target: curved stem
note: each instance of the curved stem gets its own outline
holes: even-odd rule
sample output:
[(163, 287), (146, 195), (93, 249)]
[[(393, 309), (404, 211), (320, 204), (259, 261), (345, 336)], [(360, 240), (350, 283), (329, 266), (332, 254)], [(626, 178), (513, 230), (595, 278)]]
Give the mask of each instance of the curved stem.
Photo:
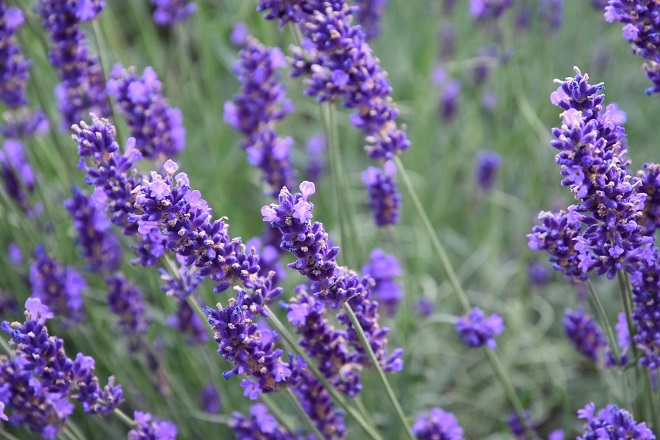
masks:
[(343, 303), (342, 307), (349, 318), (360, 339), (364, 349), (367, 354), (372, 365), (373, 366), (390, 402), (394, 408), (396, 413), (405, 429), (407, 439), (414, 440), (416, 437), (412, 432), (402, 408), (386, 376), (379, 363), (368, 339), (356, 315), (348, 303)]
[(132, 419), (121, 410), (117, 408), (114, 410), (114, 414), (127, 426), (132, 428), (134, 425), (133, 419)]
[(591, 281), (587, 279), (586, 283), (597, 312), (603, 325), (606, 327), (607, 336), (611, 347), (616, 359), (618, 365), (621, 357), (618, 349), (618, 345), (613, 332), (612, 327), (607, 316), (603, 305), (598, 296), (594, 286)]

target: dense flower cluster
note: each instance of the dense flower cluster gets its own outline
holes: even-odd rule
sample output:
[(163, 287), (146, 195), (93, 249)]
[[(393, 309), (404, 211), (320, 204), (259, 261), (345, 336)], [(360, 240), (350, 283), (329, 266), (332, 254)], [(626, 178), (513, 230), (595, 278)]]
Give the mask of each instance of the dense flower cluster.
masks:
[(603, 357), (603, 352), (607, 346), (607, 341), (600, 327), (591, 315), (586, 314), (582, 308), (578, 308), (575, 312), (568, 309), (565, 310), (564, 329), (567, 336), (577, 351), (595, 361), (600, 361)]
[(585, 431), (583, 435), (577, 437), (577, 440), (625, 439), (638, 440), (653, 440), (656, 438), (652, 431), (647, 427), (645, 422), (637, 423), (633, 418), (632, 414), (626, 410), (618, 408), (616, 405), (610, 404), (596, 413), (596, 409), (594, 403), (589, 403), (582, 409), (578, 411), (578, 418), (586, 420)]
[(362, 29), (365, 33), (367, 39), (371, 39), (376, 38), (379, 34), (379, 23), (385, 8), (387, 6), (388, 0), (360, 0), (355, 2), (358, 8), (357, 16), (358, 21)]
[(635, 324), (636, 332), (633, 338), (636, 345), (643, 353), (640, 363), (652, 371), (656, 371), (660, 366), (660, 322), (657, 317), (660, 316), (660, 253), (654, 246), (653, 251), (653, 258), (651, 262), (639, 264), (639, 270), (630, 277), (633, 288), (633, 296), (634, 308), (632, 317)]
[(136, 140), (136, 147), (145, 158), (169, 158), (175, 156), (185, 145), (185, 132), (182, 114), (179, 109), (170, 107), (162, 93), (162, 84), (153, 68), (147, 67), (139, 78), (136, 74), (134, 66), (125, 70), (120, 64), (116, 64), (111, 71), (107, 86), (108, 92), (116, 98), (121, 111), (129, 126), (131, 134)]
[(475, 175), (478, 186), (484, 191), (490, 191), (493, 187), (496, 181), (499, 169), (501, 165), (502, 158), (499, 154), (493, 151), (483, 150), (477, 154), (476, 161), (476, 171)]
[(456, 323), (456, 331), (463, 342), (470, 347), (480, 347), (485, 345), (488, 349), (495, 349), (497, 345), (494, 336), (501, 334), (504, 330), (504, 323), (502, 318), (497, 313), (486, 318), (483, 311), (477, 307), (473, 307), (468, 315), (460, 317)]
[(394, 176), (397, 170), (396, 166), (393, 161), (389, 160), (384, 163), (383, 170), (379, 168), (370, 166), (362, 175), (363, 182), (367, 188), (369, 196), (369, 203), (373, 211), (375, 224), (382, 227), (397, 224), (399, 220), (401, 199)]
[(238, 438), (248, 440), (252, 439), (256, 440), (260, 439), (281, 440), (293, 440), (299, 438), (278, 425), (277, 420), (268, 411), (267, 407), (263, 404), (259, 403), (254, 405), (250, 408), (250, 415), (246, 416), (237, 412), (232, 413), (229, 424)]
[(660, 226), (660, 165), (652, 163), (645, 163), (642, 170), (638, 171), (636, 175), (633, 179), (634, 184), (640, 184), (638, 191), (646, 195), (644, 206), (643, 214), (638, 223), (642, 226), (642, 234), (654, 237), (656, 231)]
[(151, 414), (139, 411), (134, 411), (134, 428), (129, 431), (127, 437), (128, 440), (176, 440), (177, 428), (175, 424), (167, 420), (164, 420), (153, 418)]
[(17, 30), (23, 22), (24, 18), (23, 14), (20, 9), (7, 7), (3, 2), (0, 6), (0, 101), (8, 107), (13, 109), (27, 104), (27, 98), (25, 93), (26, 85), (28, 78), (28, 70), (30, 63), (24, 56), (21, 49), (16, 40), (15, 34)]
[(660, 29), (660, 6), (656, 0), (609, 0), (608, 5), (605, 9), (604, 18), (609, 22), (618, 21), (624, 24), (623, 31), (623, 37), (632, 44), (632, 51), (647, 61), (644, 67), (649, 78), (654, 85), (646, 90), (646, 94), (660, 93), (660, 39), (659, 35)]
[(49, 127), (49, 122), (44, 113), (40, 110), (32, 110), (26, 107), (16, 112), (7, 112), (1, 115), (5, 123), (0, 123), (0, 134), (9, 139), (24, 139), (37, 134), (42, 134), (48, 131)]
[(216, 388), (213, 384), (209, 384), (201, 388), (199, 392), (199, 397), (200, 405), (206, 412), (214, 414), (219, 414), (221, 411), (221, 404), (220, 397)]
[(34, 172), (24, 153), (23, 144), (19, 141), (15, 139), (8, 139), (2, 145), (0, 149), (0, 176), (4, 182), (4, 186), (9, 196), (27, 213), (34, 213), (29, 200), (30, 195), (34, 192), (35, 186), (35, 179)]
[(245, 135), (242, 145), (247, 154), (249, 163), (263, 171), (265, 180), (269, 186), (270, 193), (275, 197), (283, 186), (292, 186), (294, 182), (294, 172), (290, 157), (293, 139), (289, 137), (278, 137), (275, 128), (275, 124), (293, 110), (293, 106), (286, 96), (285, 87), (279, 81), (278, 69), (287, 65), (279, 48), (266, 48), (252, 37), (248, 37), (246, 46), (239, 54), (240, 58), (233, 70), (241, 85), (241, 90), (232, 100), (225, 103), (224, 112), (224, 120)]
[(344, 439), (346, 428), (344, 421), (344, 413), (336, 409), (328, 391), (323, 386), (311, 373), (307, 372), (302, 374), (300, 383), (293, 390), (300, 400), (301, 405), (303, 409), (321, 433), (324, 439), (330, 440), (335, 439)]
[(155, 5), (156, 8), (153, 13), (153, 19), (156, 24), (163, 26), (170, 26), (185, 20), (196, 12), (197, 6), (194, 2), (188, 2), (185, 0), (151, 0), (151, 3)]
[(91, 21), (105, 8), (104, 0), (74, 0), (70, 1), (48, 0), (40, 0), (40, 10), (43, 21), (53, 44), (49, 52), (48, 58), (59, 74), (61, 81), (55, 90), (59, 103), (59, 109), (63, 118), (63, 127), (67, 128), (76, 123), (89, 111), (106, 116), (110, 113), (105, 87), (104, 75), (98, 57), (90, 55), (85, 33), (81, 29), (82, 22)]
[(402, 272), (398, 262), (394, 255), (388, 254), (378, 247), (371, 251), (369, 263), (362, 268), (362, 272), (372, 278), (374, 282), (371, 292), (378, 301), (384, 305), (385, 309), (389, 315), (394, 315), (398, 309), (398, 305), (403, 296), (402, 287), (394, 278), (401, 276)]
[(39, 245), (35, 251), (35, 259), (30, 268), (30, 281), (33, 296), (39, 299), (51, 309), (58, 317), (62, 318), (63, 325), (68, 325), (80, 323), (83, 317), (83, 302), (82, 293), (87, 287), (85, 280), (79, 273), (72, 268), (63, 266), (48, 256), (43, 246)]
[(69, 359), (64, 351), (62, 339), (50, 335), (45, 325), (47, 320), (53, 317), (47, 306), (36, 298), (29, 298), (25, 304), (25, 320), (23, 324), (17, 322), (11, 323), (6, 321), (1, 324), (0, 329), (10, 334), (12, 338), (10, 344), (14, 349), (12, 358), (0, 357), (0, 399), (9, 415), (9, 422), (15, 425), (25, 424), (33, 431), (39, 433), (45, 438), (55, 438), (74, 408), (68, 398), (73, 398), (82, 403), (84, 411), (89, 414), (107, 414), (114, 410), (122, 400), (122, 385), (114, 385), (114, 379), (110, 377), (106, 386), (102, 390), (94, 373), (94, 359), (78, 353), (75, 360)]
[(419, 440), (463, 440), (463, 428), (459, 425), (455, 416), (451, 413), (444, 411), (442, 408), (436, 407), (419, 415), (412, 427), (412, 432), (416, 435)]

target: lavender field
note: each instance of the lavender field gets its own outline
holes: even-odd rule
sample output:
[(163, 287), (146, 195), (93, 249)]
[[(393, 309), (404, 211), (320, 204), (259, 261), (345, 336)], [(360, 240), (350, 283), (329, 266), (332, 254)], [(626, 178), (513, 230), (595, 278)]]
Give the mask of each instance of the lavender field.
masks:
[(654, 241), (660, 226), (660, 35), (660, 3), (656, 0), (354, 0), (0, 0), (0, 439), (227, 439), (266, 440), (655, 439), (660, 427), (660, 252)]

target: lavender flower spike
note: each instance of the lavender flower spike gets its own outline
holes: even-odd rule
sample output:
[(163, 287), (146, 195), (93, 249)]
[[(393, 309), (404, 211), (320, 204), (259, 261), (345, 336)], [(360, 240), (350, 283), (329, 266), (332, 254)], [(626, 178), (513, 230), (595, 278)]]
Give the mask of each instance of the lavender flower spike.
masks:
[(21, 49), (16, 40), (15, 34), (17, 30), (22, 24), (24, 19), (23, 14), (20, 9), (6, 7), (4, 2), (0, 4), (0, 101), (10, 108), (15, 109), (28, 103), (25, 92), (28, 75), (28, 69), (31, 63), (24, 56)]
[(134, 411), (134, 421), (135, 427), (128, 432), (127, 439), (130, 440), (176, 440), (177, 428), (175, 424), (167, 420), (152, 418), (151, 414), (138, 411)]
[(607, 347), (607, 341), (601, 329), (592, 316), (585, 314), (583, 308), (579, 308), (574, 312), (568, 309), (565, 310), (564, 329), (567, 336), (577, 351), (595, 361), (600, 361), (603, 357), (603, 352)]
[(578, 411), (578, 418), (586, 420), (584, 434), (577, 437), (577, 440), (600, 440), (604, 438), (623, 438), (633, 440), (655, 440), (656, 437), (651, 430), (647, 427), (645, 422), (636, 423), (631, 413), (612, 404), (608, 404), (606, 408), (600, 409), (596, 415), (595, 403), (589, 403), (582, 409)]
[(362, 174), (363, 181), (367, 188), (369, 196), (369, 203), (373, 211), (375, 224), (380, 227), (398, 224), (400, 215), (401, 196), (398, 191), (396, 181), (394, 178), (397, 168), (393, 161), (389, 160), (384, 163), (384, 172), (375, 167), (368, 167), (366, 171)]
[(501, 334), (504, 330), (504, 323), (502, 318), (496, 314), (494, 314), (486, 318), (482, 310), (476, 307), (474, 307), (469, 314), (458, 319), (456, 325), (456, 329), (459, 336), (465, 344), (471, 347), (476, 347), (485, 346), (490, 349), (495, 349), (497, 344), (493, 336)]
[(417, 436), (419, 440), (463, 440), (463, 428), (459, 425), (455, 416), (451, 413), (444, 411), (442, 408), (436, 407), (419, 415), (412, 427), (413, 433)]
[(497, 178), (497, 176), (502, 160), (501, 156), (497, 152), (486, 150), (481, 150), (477, 156), (476, 181), (479, 187), (485, 192), (490, 191), (493, 187)]
[(229, 424), (236, 434), (237, 438), (246, 439), (260, 439), (264, 438), (275, 440), (295, 440), (295, 436), (278, 425), (277, 420), (268, 411), (267, 407), (263, 404), (259, 403), (250, 407), (250, 416), (245, 416), (237, 412), (232, 413)]
[(380, 31), (379, 28), (379, 22), (386, 6), (389, 0), (360, 0), (356, 2), (358, 9), (358, 21), (365, 33), (367, 39), (372, 39), (377, 37)]
[(382, 249), (378, 248), (371, 251), (369, 263), (362, 268), (363, 273), (372, 277), (375, 283), (372, 288), (372, 292), (377, 300), (379, 300), (384, 306), (387, 314), (391, 316), (395, 314), (403, 294), (401, 285), (394, 279), (400, 276), (402, 272), (398, 262), (395, 256), (390, 254), (385, 253)]
[(156, 24), (162, 26), (170, 26), (185, 20), (196, 12), (197, 6), (194, 2), (188, 2), (185, 0), (151, 0), (151, 3), (155, 5), (156, 8), (153, 14), (153, 19)]

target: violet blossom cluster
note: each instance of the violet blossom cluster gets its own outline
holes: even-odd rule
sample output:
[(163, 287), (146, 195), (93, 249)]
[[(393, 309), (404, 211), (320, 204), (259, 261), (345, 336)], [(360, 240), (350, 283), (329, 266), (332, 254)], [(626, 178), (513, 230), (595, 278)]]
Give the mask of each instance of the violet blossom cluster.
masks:
[(62, 324), (66, 326), (80, 323), (83, 318), (83, 302), (82, 293), (87, 287), (85, 280), (80, 274), (72, 268), (63, 266), (48, 255), (43, 246), (39, 245), (35, 250), (35, 260), (30, 267), (30, 282), (33, 296), (39, 299), (57, 315), (62, 318)]
[(270, 414), (266, 406), (261, 403), (253, 405), (250, 409), (250, 415), (246, 416), (237, 412), (232, 413), (229, 424), (238, 438), (245, 439), (295, 440), (299, 438), (278, 425), (276, 418)]
[(477, 154), (476, 161), (476, 171), (475, 175), (477, 184), (483, 191), (487, 192), (492, 189), (497, 179), (499, 169), (501, 165), (502, 159), (501, 155), (496, 152), (488, 150), (482, 150)]
[(634, 440), (655, 440), (655, 436), (651, 430), (647, 427), (645, 422), (637, 423), (630, 412), (613, 404), (609, 404), (597, 412), (594, 403), (590, 403), (578, 411), (578, 418), (586, 420), (584, 434), (577, 437), (577, 440), (591, 440), (614, 439), (624, 438)]
[(155, 7), (155, 9), (152, 16), (155, 23), (161, 26), (171, 26), (177, 23), (184, 21), (196, 12), (198, 6), (193, 2), (189, 2), (186, 0), (151, 0), (151, 2)]
[(295, 178), (291, 157), (292, 138), (278, 136), (274, 125), (294, 109), (286, 94), (285, 86), (280, 82), (277, 70), (286, 66), (283, 54), (277, 47), (271, 48), (264, 47), (259, 41), (252, 37), (248, 37), (246, 46), (239, 54), (239, 60), (235, 65), (233, 71), (241, 85), (240, 92), (224, 105), (224, 120), (232, 126), (243, 133), (245, 137), (241, 144), (245, 150), (250, 164), (262, 171), (270, 193), (275, 197), (283, 186), (291, 186)]
[(424, 412), (419, 415), (412, 427), (412, 432), (416, 435), (419, 440), (463, 440), (463, 429), (458, 423), (458, 421), (453, 414), (438, 407), (434, 407), (429, 411)]
[(660, 6), (655, 0), (609, 0), (604, 13), (605, 20), (609, 22), (618, 21), (625, 25), (622, 31), (623, 36), (632, 46), (632, 52), (648, 61), (644, 66), (647, 76), (654, 85), (646, 90), (647, 95), (660, 92)]
[(79, 353), (74, 360), (67, 357), (63, 347), (63, 340), (54, 336), (50, 336), (45, 325), (47, 320), (53, 317), (48, 307), (37, 298), (29, 298), (25, 304), (25, 323), (3, 321), (0, 328), (11, 335), (10, 346), (14, 349), (11, 358), (0, 356), (0, 400), (8, 414), (8, 421), (14, 425), (26, 425), (32, 431), (40, 434), (45, 438), (55, 438), (73, 411), (73, 406), (69, 399), (75, 399), (82, 403), (84, 412), (90, 414), (107, 414), (113, 411), (123, 399), (122, 386), (114, 384), (114, 378), (110, 377), (106, 386), (101, 389), (98, 378), (93, 374), (95, 359)]
[(161, 159), (173, 157), (185, 146), (185, 132), (182, 114), (179, 109), (170, 107), (162, 92), (162, 84), (153, 68), (149, 67), (145, 68), (141, 76), (137, 77), (134, 66), (125, 70), (120, 64), (115, 64), (111, 72), (107, 85), (108, 93), (115, 97), (122, 113), (125, 118), (130, 129), (131, 136), (135, 138), (136, 147), (143, 157), (152, 159), (156, 158)]
[(657, 248), (653, 246), (653, 259), (649, 262), (643, 262), (638, 265), (638, 270), (631, 275), (631, 279), (634, 307), (632, 316), (635, 326), (636, 334), (632, 337), (636, 347), (643, 353), (639, 362), (651, 371), (657, 371), (660, 367), (660, 323), (657, 318), (660, 314), (660, 253)]
[(63, 120), (63, 127), (67, 128), (76, 123), (89, 111), (103, 115), (108, 115), (110, 110), (105, 87), (104, 75), (98, 57), (90, 54), (85, 32), (81, 28), (82, 23), (95, 19), (105, 6), (104, 0), (76, 0), (70, 1), (48, 0), (40, 0), (40, 11), (44, 26), (47, 30), (53, 44), (49, 50), (48, 59), (58, 72), (61, 82), (55, 90)]
[(374, 217), (374, 221), (377, 226), (388, 226), (398, 224), (400, 215), (401, 196), (397, 188), (397, 184), (394, 178), (397, 168), (393, 161), (389, 160), (383, 164), (383, 170), (376, 167), (370, 166), (363, 172), (362, 177), (363, 182), (367, 188), (369, 197), (369, 201)]
[(127, 439), (130, 440), (176, 440), (177, 428), (175, 424), (168, 420), (153, 418), (151, 414), (139, 411), (134, 411), (134, 427), (128, 432)]
[[(552, 103), (564, 109), (561, 127), (551, 130), (555, 139), (551, 141), (551, 146), (560, 151), (556, 157), (563, 176), (562, 185), (569, 186), (578, 203), (570, 208), (569, 220), (581, 222), (585, 227), (572, 241), (579, 260), (578, 269), (585, 274), (595, 268), (598, 275), (606, 274), (608, 278), (613, 278), (617, 271), (626, 268), (633, 270), (632, 266), (638, 262), (650, 258), (649, 244), (653, 238), (641, 235), (641, 227), (637, 222), (642, 217), (646, 195), (638, 191), (638, 184), (633, 184), (627, 171), (628, 161), (623, 140), (625, 134), (622, 124), (626, 118), (612, 103), (603, 109), (602, 84), (590, 85), (587, 77), (575, 67), (576, 75), (563, 81), (556, 80), (560, 87), (551, 95)], [(538, 247), (539, 233), (530, 234), (530, 248)]]
[(643, 214), (638, 222), (642, 227), (641, 234), (654, 237), (656, 229), (660, 228), (660, 165), (652, 163), (645, 163), (642, 170), (639, 170), (633, 180), (634, 184), (639, 184), (639, 192), (646, 194), (646, 199), (644, 205)]
[(467, 315), (460, 317), (456, 323), (456, 331), (463, 342), (470, 347), (478, 347), (485, 346), (490, 349), (495, 349), (497, 345), (494, 337), (502, 333), (505, 329), (503, 320), (499, 315), (495, 314), (486, 317), (483, 311), (478, 307), (474, 307)]
[(574, 312), (569, 309), (565, 309), (564, 328), (566, 335), (578, 352), (595, 361), (601, 361), (608, 344), (602, 330), (591, 315), (585, 313), (582, 308), (577, 308)]
[(0, 102), (3, 102), (8, 108), (13, 109), (26, 105), (28, 101), (25, 93), (26, 85), (28, 79), (30, 62), (24, 56), (21, 49), (16, 40), (15, 34), (25, 19), (20, 9), (7, 7), (3, 2), (0, 6)]
[(357, 20), (365, 34), (367, 39), (374, 39), (380, 34), (379, 24), (385, 8), (387, 6), (388, 0), (359, 0), (355, 2), (358, 8), (357, 15)]
[[(278, 204), (272, 204), (262, 207), (263, 220), (282, 232), (281, 248), (297, 256), (297, 260), (288, 266), (311, 280), (311, 293), (316, 299), (328, 303), (334, 309), (347, 302), (354, 311), (362, 328), (369, 339), (372, 348), (383, 368), (387, 372), (402, 370), (403, 363), (400, 358), (403, 349), (396, 349), (387, 355), (387, 328), (381, 328), (378, 322), (378, 302), (370, 298), (373, 279), (368, 276), (361, 277), (344, 266), (339, 266), (336, 260), (339, 248), (328, 244), (329, 238), (322, 224), (318, 222), (311, 222), (313, 205), (307, 199), (316, 191), (313, 182), (304, 181), (300, 185), (301, 193), (291, 194), (287, 188), (283, 188), (278, 197)], [(347, 339), (349, 344), (355, 348), (359, 355), (359, 363), (367, 366), (369, 362), (357, 333), (346, 313), (339, 313), (338, 318), (347, 328)]]
[(35, 178), (33, 169), (26, 157), (22, 143), (15, 139), (7, 139), (2, 145), (0, 149), (0, 176), (4, 182), (4, 186), (8, 194), (28, 215), (32, 216), (38, 212), (30, 202), (30, 197), (35, 189)]
[(402, 287), (396, 280), (402, 273), (401, 268), (395, 256), (387, 253), (380, 248), (376, 248), (371, 251), (368, 263), (362, 268), (362, 272), (370, 277), (375, 281), (371, 291), (374, 296), (384, 307), (388, 315), (392, 316), (396, 313), (400, 301), (403, 295)]
[(167, 317), (167, 322), (168, 326), (176, 328), (187, 336), (185, 341), (189, 344), (200, 344), (208, 341), (208, 332), (205, 324), (194, 311), (187, 301), (188, 296), (193, 296), (193, 300), (201, 303), (195, 291), (202, 280), (196, 268), (192, 267), (178, 266), (174, 275), (168, 273), (162, 269), (158, 270), (161, 274), (161, 279), (164, 283), (160, 288), (168, 296), (176, 298), (177, 307), (174, 313)]
[(145, 303), (139, 289), (131, 283), (120, 273), (116, 273), (105, 279), (108, 290), (108, 294), (107, 299), (109, 308), (119, 319), (119, 327), (122, 332), (132, 338), (130, 347), (133, 352), (140, 344), (140, 339), (148, 330), (149, 321), (145, 313)]
[(336, 409), (330, 394), (316, 378), (308, 371), (301, 375), (301, 381), (295, 386), (294, 391), (298, 398), (303, 409), (323, 436), (326, 440), (341, 439), (345, 438), (346, 428), (344, 421), (344, 413)]

